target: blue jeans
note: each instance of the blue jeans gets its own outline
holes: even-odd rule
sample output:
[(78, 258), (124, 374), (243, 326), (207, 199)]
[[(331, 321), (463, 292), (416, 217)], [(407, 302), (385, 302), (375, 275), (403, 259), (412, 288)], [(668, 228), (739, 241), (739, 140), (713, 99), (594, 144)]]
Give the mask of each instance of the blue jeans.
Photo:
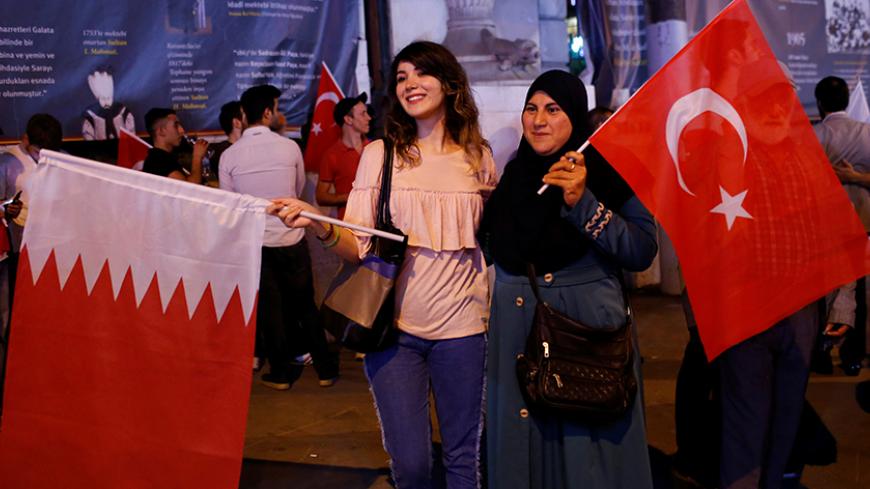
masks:
[(816, 303), (811, 303), (768, 329), (726, 350), (718, 359), (721, 382), (722, 424), (720, 487), (724, 489), (764, 488), (777, 489), (782, 486), (783, 478), (799, 427), (808, 380), (811, 352), (819, 329), (819, 315)]
[(477, 489), (480, 483), (479, 459), (483, 414), (486, 338), (483, 333), (463, 338), (443, 340), (428, 340), (400, 332), (397, 344), (383, 351), (366, 354), (365, 368), (378, 411), (385, 449), (390, 456), (394, 480), (398, 489), (432, 489), (432, 447), (429, 402), (430, 386), (433, 394), (441, 437), (447, 485), (450, 489), (470, 488)]

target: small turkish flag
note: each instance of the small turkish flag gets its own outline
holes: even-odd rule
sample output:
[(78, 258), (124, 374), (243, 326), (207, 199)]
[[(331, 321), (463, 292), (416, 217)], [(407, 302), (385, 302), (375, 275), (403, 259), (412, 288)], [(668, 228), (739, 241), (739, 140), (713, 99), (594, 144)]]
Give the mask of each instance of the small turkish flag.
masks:
[(137, 162), (144, 161), (147, 156), (148, 151), (152, 146), (131, 132), (121, 127), (118, 142), (118, 148), (117, 165), (126, 168), (132, 168)]
[(322, 62), (322, 68), (311, 126), (307, 140), (304, 155), (305, 168), (306, 172), (318, 172), (321, 158), (328, 148), (341, 138), (341, 129), (335, 122), (333, 118), (333, 111), (337, 102), (345, 97), (326, 64)]
[(745, 1), (733, 2), (637, 92), (589, 141), (623, 176), (643, 203), (654, 213), (674, 243), (708, 358), (758, 333), (840, 285), (870, 272), (866, 258), (867, 236), (821, 149), (792, 86), (780, 67)]

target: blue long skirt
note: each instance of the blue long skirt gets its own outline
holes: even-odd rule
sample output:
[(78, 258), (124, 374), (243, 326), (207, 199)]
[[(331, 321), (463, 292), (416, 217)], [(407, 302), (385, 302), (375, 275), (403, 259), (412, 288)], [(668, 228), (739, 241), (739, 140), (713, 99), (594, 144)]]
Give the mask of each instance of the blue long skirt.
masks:
[[(536, 301), (527, 277), (511, 275), (496, 266), (496, 281), (493, 293), (488, 347), (487, 386), (487, 472), (489, 489), (652, 489), (652, 480), (644, 423), (639, 350), (634, 357), (639, 389), (633, 405), (623, 418), (605, 426), (589, 426), (557, 417), (532, 414), (520, 393), (515, 373), (516, 356), (523, 351), (531, 327)], [(538, 281), (543, 299), (557, 309), (589, 326), (612, 327), (624, 324), (625, 318), (621, 288), (615, 276), (597, 264), (582, 261)]]

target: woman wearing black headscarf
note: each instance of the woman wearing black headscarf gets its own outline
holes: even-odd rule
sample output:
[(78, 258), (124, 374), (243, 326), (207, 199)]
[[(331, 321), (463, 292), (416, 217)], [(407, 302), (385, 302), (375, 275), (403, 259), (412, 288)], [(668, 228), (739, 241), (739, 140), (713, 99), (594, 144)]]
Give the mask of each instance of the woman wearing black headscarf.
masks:
[[(640, 391), (623, 418), (605, 425), (585, 424), (555, 415), (531, 412), (522, 397), (515, 374), (516, 356), (524, 351), (536, 304), (527, 273), (528, 264), (534, 265), (542, 299), (559, 311), (591, 327), (614, 328), (626, 323), (625, 305), (618, 275), (624, 270), (642, 270), (649, 266), (656, 252), (655, 223), (622, 178), (591, 146), (582, 154), (574, 152), (591, 134), (585, 88), (577, 78), (559, 70), (540, 75), (529, 88), (522, 116), (523, 136), (515, 158), (507, 164), (502, 178), (486, 206), (479, 236), (496, 264), (496, 280), (491, 305), (487, 382), (487, 447), (489, 488), (496, 489), (568, 489), (572, 488), (643, 489), (652, 487)], [(640, 383), (639, 354), (635, 354), (635, 375)], [(543, 182), (550, 186), (542, 195), (536, 194)]]

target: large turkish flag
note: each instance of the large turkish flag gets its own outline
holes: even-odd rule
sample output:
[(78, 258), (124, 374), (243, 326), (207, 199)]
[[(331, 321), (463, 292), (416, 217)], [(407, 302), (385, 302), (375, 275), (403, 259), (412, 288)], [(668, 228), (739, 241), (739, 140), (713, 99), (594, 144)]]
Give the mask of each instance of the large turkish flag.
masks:
[(328, 148), (341, 138), (341, 128), (334, 122), (333, 111), (337, 102), (345, 97), (326, 64), (322, 62), (322, 68), (311, 126), (306, 143), (304, 155), (305, 168), (306, 172), (319, 172), (319, 166), (321, 158)]
[(43, 150), (41, 164), (29, 180), (31, 190), (14, 305), (0, 437), (0, 485), (3, 489), (238, 488), (251, 379), (255, 311), (266, 203), (257, 199)]
[(735, 1), (643, 86), (591, 139), (591, 143), (626, 179), (643, 203), (653, 212), (674, 243), (707, 354), (711, 359), (732, 345), (758, 333), (836, 287), (870, 272), (867, 257), (867, 236), (829, 164), (794, 91), (773, 54), (745, 1)]

